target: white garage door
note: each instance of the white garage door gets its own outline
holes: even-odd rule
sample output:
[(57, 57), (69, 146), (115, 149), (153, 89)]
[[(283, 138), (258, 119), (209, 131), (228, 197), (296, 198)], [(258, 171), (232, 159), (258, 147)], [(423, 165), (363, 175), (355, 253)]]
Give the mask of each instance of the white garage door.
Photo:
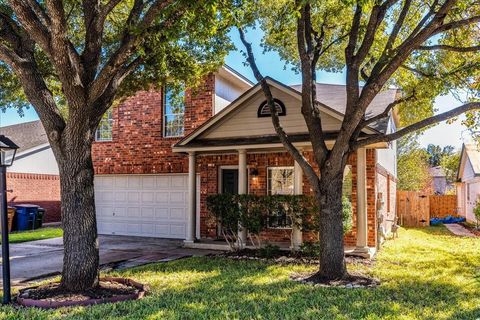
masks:
[[(188, 174), (172, 174), (170, 175), (103, 175), (95, 176), (95, 199), (99, 234), (127, 235), (151, 237), (185, 239), (188, 219), (187, 209), (188, 205), (188, 190), (187, 186)], [(197, 176), (197, 215), (198, 217), (199, 189), (199, 180)], [(197, 227), (199, 222), (197, 217)]]

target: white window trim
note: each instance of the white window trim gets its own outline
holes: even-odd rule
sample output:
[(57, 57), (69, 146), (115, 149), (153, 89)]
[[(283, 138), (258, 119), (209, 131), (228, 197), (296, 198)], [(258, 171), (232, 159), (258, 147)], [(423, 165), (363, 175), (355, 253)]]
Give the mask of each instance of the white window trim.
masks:
[[(113, 113), (111, 109), (109, 109), (106, 114), (110, 113), (110, 117), (107, 116), (107, 118), (102, 117), (102, 118), (96, 131), (95, 132), (95, 141), (98, 142), (109, 142), (113, 141)], [(99, 131), (102, 125), (103, 120), (104, 121), (106, 121), (110, 122), (110, 137), (108, 138), (103, 138), (99, 137)]]
[[(291, 169), (292, 171), (293, 177), (292, 175), (293, 185), (294, 186), (295, 177), (294, 166), (270, 166), (268, 167), (267, 168), (267, 195), (272, 195), (271, 192), (270, 188), (269, 190), (270, 174), (270, 170), (273, 169), (281, 169), (279, 170), (286, 169)], [(294, 194), (294, 189), (292, 189), (292, 194)]]
[(163, 104), (162, 109), (162, 136), (165, 138), (177, 138), (182, 137), (184, 136), (185, 128), (185, 122), (183, 119), (182, 129), (180, 134), (178, 135), (167, 135), (167, 121), (166, 121), (168, 116), (184, 116), (185, 114), (185, 105), (184, 108), (184, 112), (182, 113), (178, 113), (168, 114), (166, 113), (167, 101), (167, 88), (163, 86), (162, 91), (163, 98), (162, 100)]
[[(272, 195), (270, 188), (269, 190), (270, 178), (270, 170), (273, 169), (281, 169), (279, 170), (286, 169), (291, 169), (292, 171), (292, 183), (294, 188), (295, 183), (295, 173), (294, 166), (270, 166), (268, 167), (267, 168), (267, 179), (266, 184), (267, 192), (266, 192), (268, 196)], [(291, 230), (293, 226), (277, 227), (270, 226), (268, 222), (267, 224), (267, 228), (269, 229), (278, 230)], [(293, 187), (291, 195), (295, 194), (294, 193), (294, 189)]]

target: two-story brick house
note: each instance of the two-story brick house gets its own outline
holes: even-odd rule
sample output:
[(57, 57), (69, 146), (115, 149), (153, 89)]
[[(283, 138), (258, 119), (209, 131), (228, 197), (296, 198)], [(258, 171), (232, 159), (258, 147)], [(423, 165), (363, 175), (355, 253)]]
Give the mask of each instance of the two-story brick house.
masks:
[[(93, 151), (96, 174), (95, 189), (99, 233), (185, 239), (187, 245), (198, 239), (217, 237), (217, 226), (209, 218), (205, 202), (207, 195), (221, 192), (252, 193), (260, 195), (284, 193), (297, 194), (312, 192), (300, 168), (282, 146), (274, 132), (265, 99), (259, 85), (255, 85), (229, 67), (223, 67), (217, 73), (207, 76), (198, 88), (185, 90), (184, 107), (173, 106), (168, 90), (139, 92), (115, 108), (104, 120), (99, 129)], [(396, 169), (395, 144), (378, 144), (360, 150), (350, 158), (346, 171), (351, 181), (351, 197), (354, 209), (354, 228), (346, 237), (346, 244), (357, 248), (358, 253), (371, 253), (379, 242), (379, 235), (388, 231), (395, 215), (395, 199)], [(301, 115), (299, 86), (290, 87), (269, 78), (268, 82), (276, 99), (282, 125), (307, 158), (311, 155), (306, 126)], [(317, 92), (322, 105), (321, 114), (324, 128), (333, 139), (341, 124), (345, 102), (345, 86), (317, 84)], [(396, 90), (387, 90), (379, 95), (368, 109), (373, 114), (381, 113), (397, 94)], [(290, 225), (272, 226), (263, 236), (269, 241), (286, 241), (291, 234)], [(396, 116), (388, 118), (363, 130), (365, 135), (395, 130)], [(296, 246), (307, 236), (296, 230), (294, 234)]]

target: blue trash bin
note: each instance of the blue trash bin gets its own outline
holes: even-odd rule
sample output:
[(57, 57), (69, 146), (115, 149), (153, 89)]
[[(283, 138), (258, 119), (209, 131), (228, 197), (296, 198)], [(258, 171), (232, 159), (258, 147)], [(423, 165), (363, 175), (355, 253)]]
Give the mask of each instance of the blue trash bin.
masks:
[(23, 231), (31, 229), (34, 229), (34, 222), (35, 222), (39, 206), (30, 204), (21, 204), (15, 206), (17, 210), (17, 219), (16, 217), (17, 229), (19, 231)]

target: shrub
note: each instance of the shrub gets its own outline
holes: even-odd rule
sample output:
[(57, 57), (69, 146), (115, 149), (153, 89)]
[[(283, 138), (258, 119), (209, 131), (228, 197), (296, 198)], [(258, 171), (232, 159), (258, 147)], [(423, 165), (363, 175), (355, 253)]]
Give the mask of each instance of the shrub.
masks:
[(300, 252), (302, 256), (318, 258), (320, 254), (320, 244), (317, 242), (304, 242), (300, 247)]
[(347, 196), (343, 196), (342, 199), (342, 208), (343, 228), (344, 234), (346, 234), (352, 230), (353, 224), (353, 209), (352, 204), (350, 200)]
[(270, 259), (279, 256), (281, 252), (280, 248), (278, 246), (269, 244), (266, 244), (266, 245), (260, 248), (258, 252), (259, 252), (259, 256), (263, 258)]
[[(239, 224), (248, 231), (247, 236), (253, 246), (257, 247), (261, 247), (260, 233), (270, 227), (277, 225), (290, 224), (299, 228), (303, 231), (318, 231), (318, 208), (314, 196), (302, 195), (281, 195), (261, 196), (246, 194), (242, 195), (220, 194), (207, 196), (207, 207), (209, 211), (216, 219), (220, 223), (222, 235), (233, 250), (237, 250), (240, 239), (238, 239)], [(349, 232), (352, 228), (352, 205), (348, 197), (344, 196), (342, 200), (343, 209), (342, 214), (343, 219), (344, 233)]]
[(476, 204), (473, 210), (474, 216), (475, 214), (476, 221), (476, 225), (477, 229), (479, 228), (480, 218), (480, 199), (477, 199)]
[(235, 196), (230, 194), (217, 194), (208, 196), (206, 200), (207, 207), (209, 211), (216, 219), (221, 226), (221, 232), (231, 249), (236, 249), (238, 241), (238, 233), (239, 229), (240, 213), (239, 207), (235, 200)]

